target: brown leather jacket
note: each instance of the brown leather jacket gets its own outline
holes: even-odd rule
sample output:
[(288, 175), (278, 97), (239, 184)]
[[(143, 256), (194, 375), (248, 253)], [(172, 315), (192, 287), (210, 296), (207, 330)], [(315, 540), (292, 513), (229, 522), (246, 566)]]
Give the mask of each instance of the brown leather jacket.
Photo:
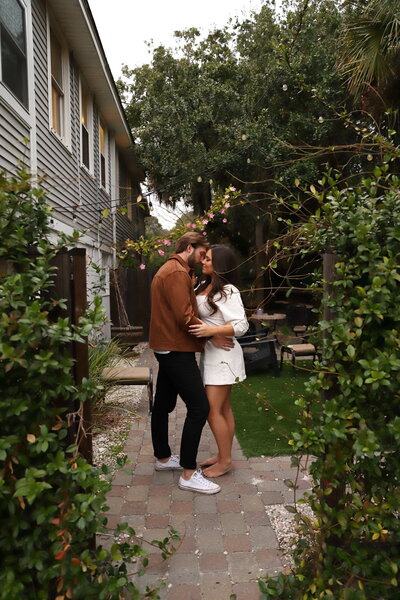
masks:
[(187, 352), (202, 352), (206, 340), (196, 338), (188, 332), (189, 325), (199, 322), (196, 298), (194, 293), (192, 280), (189, 266), (179, 255), (173, 254), (157, 272), (153, 279), (151, 287), (151, 315), (149, 339), (150, 348), (157, 350), (163, 350)]

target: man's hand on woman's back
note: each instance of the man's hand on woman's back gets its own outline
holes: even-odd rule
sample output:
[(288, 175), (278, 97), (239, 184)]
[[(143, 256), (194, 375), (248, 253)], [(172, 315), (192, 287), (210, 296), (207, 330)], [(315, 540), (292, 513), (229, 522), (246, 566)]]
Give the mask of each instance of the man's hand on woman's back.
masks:
[(221, 335), (215, 335), (210, 338), (210, 340), (215, 347), (228, 351), (231, 350), (234, 346), (234, 342), (232, 338)]

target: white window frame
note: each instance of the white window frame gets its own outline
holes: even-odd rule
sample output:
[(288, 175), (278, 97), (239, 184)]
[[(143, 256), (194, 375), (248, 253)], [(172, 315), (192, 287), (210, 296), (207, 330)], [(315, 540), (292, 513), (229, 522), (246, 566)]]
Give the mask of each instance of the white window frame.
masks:
[(32, 113), (34, 104), (33, 75), (33, 52), (32, 29), (31, 24), (32, 20), (31, 13), (31, 4), (26, 0), (19, 0), (19, 3), (23, 9), (24, 13), (25, 34), (26, 54), (27, 82), (27, 107), (20, 101), (2, 80), (1, 63), (1, 55), (0, 58), (0, 101), (3, 101), (9, 107), (25, 122), (32, 126)]
[[(109, 190), (109, 168), (108, 170), (109, 162), (109, 153), (108, 149), (109, 139), (109, 135), (108, 130), (103, 119), (99, 116), (99, 122), (98, 126), (99, 134), (99, 183), (100, 187), (108, 192)], [(101, 148), (101, 129), (103, 129), (104, 135), (104, 153), (102, 153)], [(103, 183), (102, 170), (102, 156), (104, 157), (105, 169), (105, 179)]]
[[(81, 167), (93, 176), (94, 170), (93, 139), (93, 98), (88, 87), (81, 77), (80, 82), (80, 103), (79, 107), (80, 121), (79, 120), (80, 128), (79, 132), (80, 146), (80, 155)], [(89, 165), (86, 165), (83, 160), (83, 152), (82, 129), (83, 125), (88, 133), (88, 159)], [(86, 96), (88, 101), (87, 109), (87, 116), (88, 120), (87, 127), (82, 124), (82, 102), (83, 96)]]
[[(70, 71), (69, 50), (65, 39), (62, 35), (58, 26), (48, 14), (47, 23), (47, 47), (48, 69), (48, 92), (49, 114), (49, 129), (71, 152), (71, 135), (70, 102)], [(61, 131), (59, 132), (53, 128), (53, 104), (52, 100), (53, 84), (51, 57), (51, 38), (52, 34), (60, 45), (61, 55), (62, 87), (60, 90), (62, 94), (60, 109), (60, 113)]]

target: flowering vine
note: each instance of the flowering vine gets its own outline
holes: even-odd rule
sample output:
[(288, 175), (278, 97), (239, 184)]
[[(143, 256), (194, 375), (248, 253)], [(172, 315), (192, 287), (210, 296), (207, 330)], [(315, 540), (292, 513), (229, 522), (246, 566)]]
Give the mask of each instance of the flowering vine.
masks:
[(231, 207), (237, 204), (242, 204), (244, 200), (238, 200), (240, 193), (234, 186), (229, 186), (222, 195), (216, 197), (207, 211), (192, 221), (187, 223), (178, 223), (165, 237), (155, 236), (149, 237), (141, 236), (136, 240), (127, 239), (119, 253), (119, 258), (126, 263), (134, 259), (138, 260), (140, 269), (144, 270), (149, 260), (161, 257), (168, 253), (173, 241), (179, 238), (187, 232), (193, 230), (206, 235), (206, 228), (209, 223), (221, 220), (224, 224), (228, 222), (228, 213)]

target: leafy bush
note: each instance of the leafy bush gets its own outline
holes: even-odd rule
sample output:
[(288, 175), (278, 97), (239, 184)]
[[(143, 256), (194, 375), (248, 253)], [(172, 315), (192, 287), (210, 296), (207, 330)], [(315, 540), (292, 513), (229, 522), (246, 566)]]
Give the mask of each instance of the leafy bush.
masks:
[[(400, 337), (399, 287), (400, 277), (398, 258), (400, 251), (400, 180), (389, 173), (386, 164), (375, 169), (373, 177), (363, 179), (356, 188), (341, 185), (332, 177), (325, 178), (328, 195), (322, 202), (324, 192), (314, 191), (321, 204), (320, 212), (303, 230), (307, 240), (322, 252), (331, 246), (337, 257), (332, 292), (326, 300), (333, 317), (319, 324), (326, 334), (323, 364), (310, 383), (308, 400), (299, 401), (304, 416), (301, 432), (294, 434), (292, 442), (295, 452), (317, 456), (311, 468), (314, 486), (308, 501), (315, 514), (315, 521), (295, 515), (302, 528), (302, 535), (294, 553), (295, 569), (291, 574), (259, 582), (264, 598), (274, 597), (295, 600), (389, 600), (399, 597), (400, 533), (398, 522), (400, 507), (400, 428), (399, 405), (400, 373), (399, 343)], [(309, 407), (322, 393), (324, 399), (323, 412), (314, 420)]]
[[(112, 545), (110, 550), (93, 546), (94, 536), (99, 532), (105, 532), (107, 506), (105, 497), (110, 485), (100, 477), (101, 473), (78, 454), (76, 445), (67, 442), (68, 434), (66, 409), (91, 400), (96, 392), (96, 383), (85, 379), (77, 386), (72, 375), (73, 362), (68, 347), (74, 341), (82, 341), (101, 319), (100, 299), (96, 299), (92, 313), (81, 320), (78, 326), (72, 326), (66, 318), (50, 319), (53, 310), (64, 303), (50, 298), (53, 269), (49, 263), (59, 249), (48, 241), (48, 209), (43, 191), (31, 188), (29, 177), (22, 173), (21, 177), (9, 179), (0, 174), (0, 497), (0, 511), (2, 518), (0, 533), (0, 600), (23, 598), (31, 600), (66, 599), (119, 599), (124, 590), (129, 590), (133, 598), (140, 598), (139, 590), (128, 579), (128, 565), (140, 559), (134, 570), (140, 571), (147, 561), (145, 552), (132, 541), (135, 531), (123, 524), (120, 528), (129, 537)], [(164, 555), (168, 554), (169, 536), (162, 542), (156, 543)], [(149, 591), (147, 597), (156, 597), (156, 591)], [(63, 239), (61, 245), (72, 241)]]

